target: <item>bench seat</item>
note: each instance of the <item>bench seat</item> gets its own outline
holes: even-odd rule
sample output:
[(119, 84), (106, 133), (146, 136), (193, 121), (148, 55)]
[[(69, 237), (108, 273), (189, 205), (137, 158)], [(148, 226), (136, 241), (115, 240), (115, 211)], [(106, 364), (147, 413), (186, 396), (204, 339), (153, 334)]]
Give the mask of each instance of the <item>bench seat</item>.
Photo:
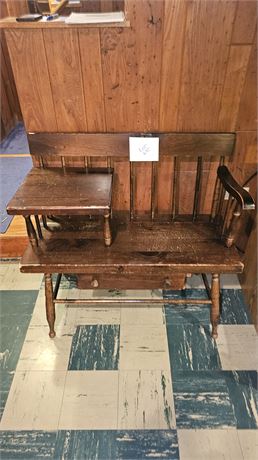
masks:
[[(21, 262), (21, 271), (25, 273), (66, 273), (89, 274), (130, 275), (144, 273), (146, 279), (148, 275), (164, 275), (165, 277), (175, 273), (240, 273), (243, 269), (243, 263), (235, 247), (226, 248), (217, 236), (212, 225), (188, 222), (158, 223), (141, 223), (133, 222), (114, 225), (114, 231), (115, 237), (112, 246), (103, 250), (103, 244), (97, 231), (88, 231), (72, 232), (66, 231), (58, 232), (44, 231), (44, 237), (36, 251), (30, 244), (25, 252)], [(127, 288), (125, 279), (125, 288)]]

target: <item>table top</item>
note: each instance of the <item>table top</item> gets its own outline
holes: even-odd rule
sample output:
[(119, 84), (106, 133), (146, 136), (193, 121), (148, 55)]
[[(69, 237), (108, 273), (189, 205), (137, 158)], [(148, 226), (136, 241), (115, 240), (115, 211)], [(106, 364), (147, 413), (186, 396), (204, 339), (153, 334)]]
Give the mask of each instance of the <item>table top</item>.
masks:
[(90, 215), (103, 214), (111, 209), (112, 181), (112, 173), (86, 173), (80, 170), (65, 171), (59, 168), (46, 169), (32, 168), (19, 188), (16, 193), (7, 206), (7, 213), (13, 215), (47, 215), (51, 214), (60, 215)]

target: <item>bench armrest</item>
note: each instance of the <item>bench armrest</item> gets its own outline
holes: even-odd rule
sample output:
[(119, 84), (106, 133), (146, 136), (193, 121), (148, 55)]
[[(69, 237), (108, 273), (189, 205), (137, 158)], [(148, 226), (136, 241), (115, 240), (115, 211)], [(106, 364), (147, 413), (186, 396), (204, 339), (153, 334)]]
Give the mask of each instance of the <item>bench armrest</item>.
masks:
[(242, 210), (250, 210), (255, 209), (255, 203), (250, 193), (239, 184), (236, 181), (231, 174), (226, 166), (220, 166), (217, 171), (218, 176), (226, 191), (237, 200)]
[(232, 206), (231, 205), (232, 202), (228, 201), (228, 204), (225, 211), (222, 225), (221, 234), (221, 238), (225, 243), (228, 248), (233, 245), (237, 239), (242, 230), (241, 227), (241, 219), (239, 219), (241, 215), (245, 214), (249, 211), (255, 209), (255, 203), (250, 193), (246, 190), (242, 186), (238, 184), (231, 174), (226, 166), (220, 166), (217, 171), (217, 174), (225, 190), (229, 193), (231, 197), (235, 198), (236, 204)]

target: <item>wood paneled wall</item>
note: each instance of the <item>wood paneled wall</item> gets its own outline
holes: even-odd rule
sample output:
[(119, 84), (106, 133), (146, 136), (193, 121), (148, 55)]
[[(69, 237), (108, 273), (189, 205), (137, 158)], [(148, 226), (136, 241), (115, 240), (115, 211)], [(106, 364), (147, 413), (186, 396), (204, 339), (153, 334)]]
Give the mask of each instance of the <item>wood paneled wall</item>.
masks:
[[(7, 30), (7, 37), (27, 131), (86, 131), (90, 132), (137, 131), (255, 131), (256, 110), (255, 99), (256, 19), (256, 1), (156, 0), (127, 0), (126, 5), (127, 15), (131, 24), (131, 28), (94, 28), (34, 30)], [(35, 86), (35, 80), (37, 88), (30, 94), (27, 89)], [(23, 60), (26, 54), (26, 66)]]
[[(124, 5), (131, 27), (116, 28), (92, 28), (82, 27), (72, 28), (13, 29), (5, 30), (24, 120), (27, 131), (38, 132), (159, 132), (179, 131), (220, 132), (237, 131), (237, 142), (232, 168), (242, 183), (252, 173), (256, 165), (256, 40), (257, 6), (256, 1), (180, 0), (127, 0)], [(150, 184), (150, 166), (139, 164), (137, 168), (138, 184)], [(128, 164), (121, 162), (117, 166), (121, 188), (127, 190)], [(159, 188), (163, 188), (172, 165), (160, 163), (159, 170), (165, 176), (159, 182)], [(123, 199), (124, 206), (128, 201), (128, 196)], [(145, 198), (140, 205), (147, 206)]]
[[(0, 30), (1, 50), (0, 64), (1, 68), (1, 118), (1, 138), (2, 140), (15, 125), (17, 121), (22, 119), (20, 107), (16, 89), (14, 79), (4, 35)], [(9, 16), (16, 16), (28, 12), (27, 1), (25, 0), (0, 0), (0, 19)]]

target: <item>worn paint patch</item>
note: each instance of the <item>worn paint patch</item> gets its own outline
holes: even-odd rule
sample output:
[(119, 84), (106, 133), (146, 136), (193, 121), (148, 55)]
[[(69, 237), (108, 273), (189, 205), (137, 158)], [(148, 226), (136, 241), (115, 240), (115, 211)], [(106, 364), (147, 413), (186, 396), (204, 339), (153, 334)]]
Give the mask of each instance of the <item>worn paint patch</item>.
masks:
[(128, 430), (129, 429), (171, 429), (176, 428), (174, 404), (172, 392), (172, 384), (170, 375), (170, 371), (151, 370), (146, 370), (130, 371), (120, 371), (119, 375), (118, 429)]
[(183, 371), (178, 373), (173, 379), (174, 398), (177, 424), (177, 428), (200, 429), (236, 427), (236, 419), (226, 380), (224, 371)]
[(0, 374), (0, 383), (1, 381), (0, 388), (0, 421), (2, 416), (7, 399), (9, 392), (10, 387), (13, 379), (14, 373), (12, 372), (1, 371)]
[(237, 422), (236, 425), (238, 429), (258, 429), (258, 373), (255, 371), (225, 371), (224, 373), (229, 393), (229, 395), (234, 411)]
[(31, 431), (1, 431), (0, 434), (1, 441), (0, 442), (0, 457), (5, 460), (8, 459), (33, 459), (38, 458), (55, 459), (54, 454), (57, 432)]
[[(243, 295), (241, 289), (221, 289), (221, 313), (220, 324), (250, 324), (251, 322), (249, 313), (244, 301)], [(165, 316), (167, 325), (174, 324), (195, 324), (210, 325), (210, 306), (202, 304), (192, 305), (187, 303), (180, 305), (165, 305)], [(197, 299), (199, 298), (208, 299), (205, 289), (186, 289), (181, 291), (163, 291), (163, 295), (164, 299), (185, 299), (183, 298), (192, 299)]]
[[(61, 458), (65, 460), (73, 458), (84, 458), (100, 460), (131, 459), (162, 459), (179, 460), (178, 442), (176, 430), (155, 430), (105, 431), (99, 430), (97, 431), (63, 431), (59, 432), (55, 451), (55, 458)], [(87, 451), (87, 457), (84, 456)]]
[(71, 348), (68, 370), (118, 370), (119, 352), (120, 330), (120, 325), (99, 325), (78, 326), (74, 335)]
[(221, 368), (221, 365), (218, 351), (216, 343), (211, 336), (210, 330), (207, 326), (186, 324), (180, 325), (168, 325), (167, 328), (168, 343), (170, 360), (173, 376), (177, 372), (185, 370), (209, 370), (213, 369), (216, 370)]

